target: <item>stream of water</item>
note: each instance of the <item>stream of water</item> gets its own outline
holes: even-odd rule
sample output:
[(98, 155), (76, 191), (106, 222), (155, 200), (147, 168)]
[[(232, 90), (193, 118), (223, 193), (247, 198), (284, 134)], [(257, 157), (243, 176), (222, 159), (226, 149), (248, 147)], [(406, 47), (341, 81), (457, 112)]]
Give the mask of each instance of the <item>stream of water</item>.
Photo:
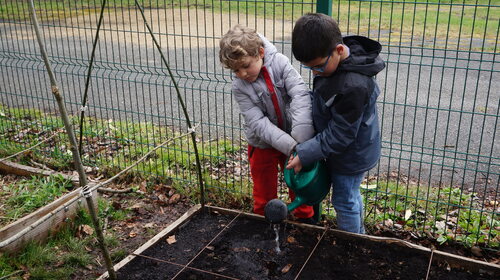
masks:
[(272, 225), (275, 233), (276, 238), (275, 236), (276, 247), (275, 249), (277, 253), (280, 253), (281, 251), (279, 244), (279, 226), (280, 228), (279, 224), (274, 224)]

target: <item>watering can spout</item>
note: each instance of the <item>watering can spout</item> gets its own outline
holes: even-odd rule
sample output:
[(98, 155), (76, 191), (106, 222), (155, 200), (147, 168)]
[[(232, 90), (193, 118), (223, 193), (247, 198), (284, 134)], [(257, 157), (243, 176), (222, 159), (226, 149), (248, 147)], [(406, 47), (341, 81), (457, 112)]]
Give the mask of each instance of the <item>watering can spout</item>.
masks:
[(330, 188), (330, 180), (325, 163), (323, 161), (319, 161), (310, 166), (304, 167), (301, 172), (295, 174), (294, 169), (285, 169), (284, 172), (285, 181), (290, 189), (295, 193), (295, 199), (288, 205), (278, 199), (273, 199), (267, 203), (264, 210), (266, 219), (272, 223), (280, 223), (285, 220), (289, 212), (304, 204), (308, 205), (315, 206), (315, 219), (317, 220), (319, 216), (320, 203), (328, 193)]
[(310, 205), (315, 205), (321, 203), (321, 202), (329, 192), (330, 188), (330, 180), (325, 161), (318, 161), (310, 165), (306, 166), (305, 165), (299, 173), (295, 173), (293, 169), (284, 169), (284, 178), (287, 185), (295, 194), (295, 199), (287, 208), (291, 211), (303, 204)]
[(287, 208), (289, 212), (293, 211), (294, 210), (306, 202), (304, 200), (302, 197), (296, 197), (291, 203), (287, 205)]

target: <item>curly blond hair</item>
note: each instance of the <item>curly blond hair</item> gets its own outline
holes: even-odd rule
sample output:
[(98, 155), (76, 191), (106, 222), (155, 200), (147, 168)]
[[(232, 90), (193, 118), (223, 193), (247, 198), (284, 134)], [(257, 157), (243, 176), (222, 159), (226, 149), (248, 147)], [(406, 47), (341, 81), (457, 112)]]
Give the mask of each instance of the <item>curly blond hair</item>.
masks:
[(245, 56), (255, 57), (259, 55), (259, 49), (263, 46), (263, 42), (255, 30), (240, 25), (236, 25), (227, 32), (221, 39), (219, 44), (220, 48), (219, 55), (220, 62), (227, 68), (232, 69), (238, 69), (241, 65), (241, 61)]

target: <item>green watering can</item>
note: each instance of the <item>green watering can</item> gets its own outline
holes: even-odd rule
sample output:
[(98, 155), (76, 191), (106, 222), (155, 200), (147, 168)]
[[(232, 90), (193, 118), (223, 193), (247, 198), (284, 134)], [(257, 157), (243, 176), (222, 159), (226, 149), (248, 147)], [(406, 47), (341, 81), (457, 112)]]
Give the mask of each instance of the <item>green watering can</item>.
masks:
[[(266, 204), (265, 211), (265, 218), (272, 223), (281, 223), (287, 216), (289, 212), (304, 204), (314, 206), (318, 206), (325, 197), (330, 192), (330, 180), (326, 165), (323, 161), (318, 161), (308, 166), (304, 166), (299, 173), (295, 174), (294, 169), (284, 169), (284, 179), (289, 188), (293, 190), (295, 194), (295, 199), (288, 206), (282, 201), (278, 199), (273, 199)], [(317, 220), (319, 216), (319, 207), (315, 207), (315, 215)]]

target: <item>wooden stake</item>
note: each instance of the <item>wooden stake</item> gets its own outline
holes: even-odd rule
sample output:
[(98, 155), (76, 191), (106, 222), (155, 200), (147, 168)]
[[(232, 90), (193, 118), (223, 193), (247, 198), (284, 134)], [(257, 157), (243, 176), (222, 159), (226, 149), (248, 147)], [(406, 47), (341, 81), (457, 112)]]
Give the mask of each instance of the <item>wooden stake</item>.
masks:
[(59, 90), (58, 86), (42, 41), (34, 6), (33, 0), (30, 0), (30, 7), (31, 17), (39, 46), (41, 54), (45, 64), (50, 80), (52, 92), (56, 99), (59, 109), (60, 115), (64, 123), (70, 143), (70, 149), (72, 152), (75, 168), (79, 175), (79, 181), (80, 185), (83, 189), (83, 194), (86, 199), (89, 212), (93, 222), (100, 248), (103, 254), (110, 279), (116, 280), (116, 276), (109, 253), (106, 247), (102, 230), (100, 226), (98, 218), (91, 195), (91, 190), (89, 193), (89, 188), (86, 173), (85, 175), (84, 168), (79, 153), (77, 143), (74, 132), (65, 107), (63, 98)]

